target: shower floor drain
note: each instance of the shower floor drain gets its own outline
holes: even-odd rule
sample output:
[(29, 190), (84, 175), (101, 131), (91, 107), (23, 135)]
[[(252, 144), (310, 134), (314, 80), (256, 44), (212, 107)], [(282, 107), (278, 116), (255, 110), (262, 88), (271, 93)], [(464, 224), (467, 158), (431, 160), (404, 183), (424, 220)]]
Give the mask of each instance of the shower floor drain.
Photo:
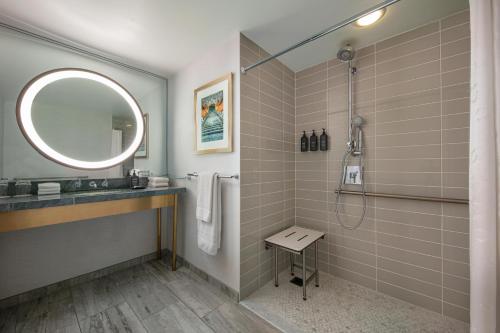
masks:
[(291, 283), (296, 285), (302, 287), (303, 283), (303, 279), (299, 277), (295, 277), (291, 279), (290, 282)]

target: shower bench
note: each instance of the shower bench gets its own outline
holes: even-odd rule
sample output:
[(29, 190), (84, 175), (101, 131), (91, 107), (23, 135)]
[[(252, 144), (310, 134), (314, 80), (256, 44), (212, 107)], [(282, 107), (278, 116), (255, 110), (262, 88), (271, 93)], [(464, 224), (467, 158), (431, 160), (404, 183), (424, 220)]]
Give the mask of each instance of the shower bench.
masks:
[[(291, 274), (294, 275), (294, 268), (297, 267), (302, 269), (302, 277), (303, 299), (307, 300), (306, 291), (306, 286), (314, 277), (316, 287), (319, 287), (318, 254), (318, 243), (319, 239), (324, 239), (326, 233), (310, 229), (293, 226), (265, 239), (265, 248), (268, 249), (273, 248), (274, 266), (274, 273), (275, 285), (277, 288), (279, 284), (278, 277), (278, 249), (281, 249), (290, 253)], [(313, 244), (315, 249), (314, 264), (314, 270), (311, 275), (307, 278), (306, 259), (306, 249)], [(295, 264), (294, 255), (302, 255), (302, 265)]]

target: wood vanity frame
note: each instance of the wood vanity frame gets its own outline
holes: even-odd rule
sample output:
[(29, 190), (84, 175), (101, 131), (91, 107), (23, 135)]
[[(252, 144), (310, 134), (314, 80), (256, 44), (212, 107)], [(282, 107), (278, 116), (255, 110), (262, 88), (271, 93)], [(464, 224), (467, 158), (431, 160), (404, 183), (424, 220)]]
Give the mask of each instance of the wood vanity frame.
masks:
[(157, 237), (157, 254), (158, 260), (161, 256), (161, 208), (166, 207), (173, 207), (172, 230), (172, 270), (176, 271), (177, 221), (178, 193), (170, 194), (155, 195), (136, 198), (111, 200), (41, 208), (0, 212), (0, 232), (8, 232), (34, 228), (102, 217), (124, 214), (152, 209), (156, 209)]

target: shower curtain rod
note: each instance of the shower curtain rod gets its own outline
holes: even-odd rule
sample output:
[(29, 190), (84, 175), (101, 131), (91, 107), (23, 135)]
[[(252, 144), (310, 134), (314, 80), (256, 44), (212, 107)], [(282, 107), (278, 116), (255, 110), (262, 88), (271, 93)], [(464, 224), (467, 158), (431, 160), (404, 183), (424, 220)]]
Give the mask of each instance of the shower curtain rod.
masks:
[(245, 75), (247, 71), (266, 63), (271, 60), (302, 46), (322, 37), (341, 28), (354, 22), (360, 18), (371, 13), (376, 11), (388, 7), (401, 0), (386, 0), (373, 7), (361, 12), (322, 31), (279, 52), (273, 55), (271, 55), (253, 64), (246, 67), (241, 67), (241, 73)]

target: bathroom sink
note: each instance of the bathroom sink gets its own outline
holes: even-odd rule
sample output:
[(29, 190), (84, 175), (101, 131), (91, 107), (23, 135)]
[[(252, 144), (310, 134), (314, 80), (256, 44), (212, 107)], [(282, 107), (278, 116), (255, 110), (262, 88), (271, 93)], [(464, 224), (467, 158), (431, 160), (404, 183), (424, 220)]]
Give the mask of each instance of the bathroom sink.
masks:
[(89, 191), (79, 192), (72, 194), (75, 196), (85, 196), (102, 195), (118, 193), (126, 191), (123, 189), (117, 189), (115, 190), (103, 190)]

